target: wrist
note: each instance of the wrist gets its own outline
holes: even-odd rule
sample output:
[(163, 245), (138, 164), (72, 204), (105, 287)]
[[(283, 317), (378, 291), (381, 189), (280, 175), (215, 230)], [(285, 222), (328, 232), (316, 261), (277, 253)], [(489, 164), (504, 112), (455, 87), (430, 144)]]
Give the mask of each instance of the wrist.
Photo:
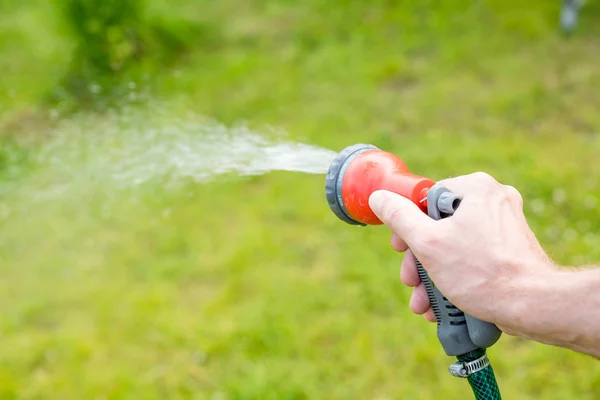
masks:
[(564, 292), (565, 280), (571, 281), (570, 273), (561, 267), (545, 261), (538, 261), (523, 266), (521, 275), (514, 280), (514, 284), (506, 300), (507, 307), (506, 318), (501, 324), (506, 327), (509, 333), (529, 339), (547, 343), (551, 339), (555, 345), (569, 340), (562, 331), (562, 319), (557, 316), (557, 306), (564, 307)]

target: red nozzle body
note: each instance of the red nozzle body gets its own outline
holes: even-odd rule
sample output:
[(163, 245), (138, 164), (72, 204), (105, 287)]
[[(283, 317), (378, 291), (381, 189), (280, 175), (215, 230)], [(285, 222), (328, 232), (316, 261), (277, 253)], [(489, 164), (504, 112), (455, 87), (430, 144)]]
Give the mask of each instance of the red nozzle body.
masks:
[(427, 205), (426, 201), (428, 190), (435, 184), (433, 180), (413, 174), (398, 156), (369, 145), (354, 145), (343, 150), (333, 162), (328, 173), (326, 186), (327, 196), (330, 206), (337, 216), (349, 223), (364, 225), (378, 225), (383, 224), (369, 207), (369, 197), (374, 191), (383, 189), (397, 193), (412, 201), (425, 212), (427, 212)]

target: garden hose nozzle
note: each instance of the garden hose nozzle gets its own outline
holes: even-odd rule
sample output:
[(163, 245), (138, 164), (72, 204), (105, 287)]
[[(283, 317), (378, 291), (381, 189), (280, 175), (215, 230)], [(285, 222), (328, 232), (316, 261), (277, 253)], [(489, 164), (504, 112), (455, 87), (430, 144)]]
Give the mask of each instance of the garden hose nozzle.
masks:
[(427, 192), (435, 183), (430, 179), (411, 174), (403, 161), (393, 154), (382, 151), (372, 145), (358, 144), (346, 148), (338, 154), (330, 166), (326, 180), (326, 194), (329, 205), (333, 212), (341, 219), (349, 224), (360, 225), (378, 225), (382, 223), (372, 211), (368, 204), (369, 197), (375, 190), (382, 189), (390, 190), (410, 199), (423, 209), (427, 210)]
[[(339, 219), (351, 225), (378, 225), (383, 224), (369, 207), (369, 197), (375, 191), (384, 189), (396, 193), (411, 200), (433, 219), (438, 220), (452, 216), (461, 203), (461, 198), (428, 178), (422, 177), (411, 173), (403, 161), (395, 155), (368, 144), (356, 144), (343, 149), (332, 162), (327, 173), (325, 186), (326, 198), (330, 208)], [(502, 333), (494, 324), (477, 319), (464, 313), (443, 296), (431, 280), (419, 260), (415, 259), (419, 275), (425, 286), (437, 323), (437, 336), (447, 356), (456, 356), (459, 360), (450, 366), (449, 371), (454, 376), (468, 378), (477, 399), (499, 400), (500, 396), (492, 369), (486, 354), (486, 349), (496, 343)]]

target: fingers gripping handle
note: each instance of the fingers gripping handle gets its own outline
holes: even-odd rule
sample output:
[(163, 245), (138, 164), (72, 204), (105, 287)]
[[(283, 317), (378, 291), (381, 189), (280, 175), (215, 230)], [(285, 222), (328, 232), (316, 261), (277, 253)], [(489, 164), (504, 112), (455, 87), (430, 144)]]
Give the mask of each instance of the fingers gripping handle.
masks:
[[(501, 335), (501, 331), (493, 324), (474, 318), (464, 313), (443, 296), (431, 280), (419, 260), (415, 258), (418, 273), (426, 289), (432, 309), (435, 315), (438, 327), (437, 332), (438, 338), (447, 355), (452, 356), (461, 355), (479, 348), (487, 348), (493, 345)], [(428, 194), (429, 217), (438, 220), (452, 215), (460, 203), (460, 198), (442, 187), (433, 186)]]

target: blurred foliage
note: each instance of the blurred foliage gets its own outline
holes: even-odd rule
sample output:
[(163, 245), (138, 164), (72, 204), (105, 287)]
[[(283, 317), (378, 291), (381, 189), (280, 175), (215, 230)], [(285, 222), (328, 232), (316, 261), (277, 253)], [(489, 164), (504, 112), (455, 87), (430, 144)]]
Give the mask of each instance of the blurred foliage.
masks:
[[(453, 360), (443, 354), (433, 327), (407, 310), (411, 291), (397, 280), (401, 257), (390, 249), (387, 229), (347, 227), (332, 215), (324, 199), (323, 176), (277, 172), (258, 177), (202, 183), (184, 182), (174, 189), (152, 181), (120, 191), (102, 181), (92, 162), (102, 155), (102, 148), (79, 147), (78, 139), (108, 134), (125, 141), (129, 129), (143, 129), (160, 143), (160, 132), (184, 126), (187, 114), (201, 114), (229, 124), (244, 120), (259, 132), (266, 125), (284, 128), (293, 139), (337, 150), (357, 142), (373, 143), (401, 156), (413, 172), (436, 179), (483, 170), (523, 192), (525, 213), (534, 232), (555, 261), (568, 265), (597, 263), (600, 258), (600, 135), (600, 52), (600, 1), (587, 1), (578, 30), (568, 40), (559, 33), (559, 1), (534, 0), (338, 1), (224, 0), (215, 1), (159, 0), (143, 2), (144, 12), (116, 15), (84, 6), (85, 16), (97, 13), (106, 28), (110, 19), (142, 24), (133, 30), (116, 28), (116, 34), (77, 33), (64, 2), (58, 10), (45, 0), (0, 0), (0, 298), (0, 399), (30, 399), (465, 399), (472, 395), (465, 381), (448, 376), (447, 367)], [(600, 398), (600, 364), (595, 360), (570, 351), (506, 336), (489, 351), (505, 399), (588, 400)], [(76, 91), (60, 93), (52, 104), (39, 107), (40, 99), (75, 75), (90, 85), (104, 81), (124, 89), (118, 109), (131, 118), (127, 126), (85, 109), (112, 96), (104, 88), (91, 99), (82, 87), (81, 103)], [(89, 63), (84, 36), (99, 42), (99, 61)], [(153, 31), (164, 26), (181, 46), (169, 53), (168, 40)], [(86, 125), (76, 116), (61, 113), (70, 108), (91, 119)], [(58, 146), (43, 165), (34, 161), (48, 156), (48, 142)], [(163, 115), (148, 129), (148, 115)], [(81, 160), (64, 168), (64, 158)]]
[(196, 46), (209, 47), (215, 40), (214, 28), (200, 21), (173, 17), (168, 14), (158, 16), (150, 15), (147, 11), (147, 0), (55, 0), (65, 23), (69, 28), (75, 44), (70, 68), (62, 82), (54, 93), (55, 100), (62, 102), (72, 96), (79, 107), (106, 105), (106, 101), (126, 99), (130, 91), (131, 82), (140, 81), (144, 75), (169, 66), (180, 61)]

